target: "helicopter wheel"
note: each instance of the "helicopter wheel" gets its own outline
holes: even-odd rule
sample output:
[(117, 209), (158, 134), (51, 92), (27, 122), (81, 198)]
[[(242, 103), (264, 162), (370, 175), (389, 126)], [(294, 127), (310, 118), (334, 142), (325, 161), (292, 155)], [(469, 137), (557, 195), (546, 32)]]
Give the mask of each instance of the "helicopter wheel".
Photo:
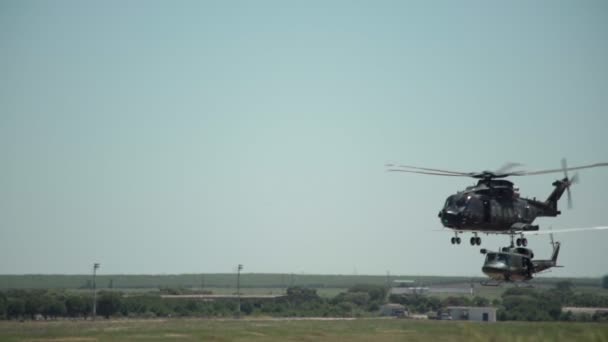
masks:
[(472, 246), (476, 245), (477, 242), (475, 237), (471, 237), (470, 239), (470, 243)]
[(475, 237), (475, 241), (477, 245), (481, 245), (481, 238), (479, 237)]
[(518, 238), (516, 240), (516, 244), (517, 246), (521, 246), (522, 244), (522, 239)]
[(451, 239), (451, 244), (455, 245), (454, 244), (456, 243), (456, 239), (457, 238), (453, 237)]
[(526, 247), (528, 243), (526, 238), (522, 238), (524, 239), (521, 239), (521, 242), (522, 246)]
[(454, 238), (456, 239), (456, 244), (460, 244), (461, 242), (461, 238), (459, 237)]

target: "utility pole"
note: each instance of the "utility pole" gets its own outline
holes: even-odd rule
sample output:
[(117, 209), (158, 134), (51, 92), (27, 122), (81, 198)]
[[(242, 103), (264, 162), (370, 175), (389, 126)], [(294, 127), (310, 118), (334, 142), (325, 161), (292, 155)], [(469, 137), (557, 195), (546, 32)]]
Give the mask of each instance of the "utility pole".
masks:
[(237, 268), (237, 303), (238, 301), (237, 308), (237, 317), (240, 318), (241, 311), (241, 307), (240, 288), (240, 272), (243, 268), (243, 264), (239, 264)]
[(98, 263), (94, 263), (93, 268), (93, 304), (92, 315), (94, 321), (96, 317), (96, 271), (100, 266), (100, 264)]

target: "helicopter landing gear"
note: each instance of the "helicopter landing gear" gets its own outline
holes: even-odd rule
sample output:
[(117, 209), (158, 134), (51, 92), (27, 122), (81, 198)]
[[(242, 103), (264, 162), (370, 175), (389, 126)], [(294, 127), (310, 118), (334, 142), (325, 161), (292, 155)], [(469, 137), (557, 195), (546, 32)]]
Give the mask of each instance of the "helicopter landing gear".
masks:
[(477, 245), (481, 245), (481, 238), (477, 236), (477, 234), (474, 236), (470, 238), (470, 243), (472, 246)]
[(519, 238), (517, 239), (516, 240), (516, 244), (517, 246), (521, 246), (526, 247), (528, 243), (527, 239), (525, 238)]
[(451, 238), (451, 242), (454, 246), (454, 244), (459, 244), (461, 243), (461, 239), (457, 234), (456, 232), (456, 236)]
[(511, 247), (514, 247), (514, 245), (521, 246), (525, 247), (528, 245), (528, 241), (524, 236), (523, 234), (520, 234), (520, 238), (517, 238), (515, 241), (515, 245), (514, 242), (514, 235), (516, 235), (515, 233), (511, 233)]

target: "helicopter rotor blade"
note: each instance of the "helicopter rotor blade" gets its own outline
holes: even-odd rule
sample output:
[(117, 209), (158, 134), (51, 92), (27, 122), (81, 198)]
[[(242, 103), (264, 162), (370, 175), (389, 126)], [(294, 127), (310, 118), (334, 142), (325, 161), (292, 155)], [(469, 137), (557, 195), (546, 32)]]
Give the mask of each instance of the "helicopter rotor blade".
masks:
[(523, 164), (515, 162), (507, 162), (494, 172), (497, 175), (505, 173), (510, 170), (514, 168), (514, 167), (523, 166)]
[(585, 169), (590, 168), (600, 167), (604, 167), (608, 166), (608, 162), (601, 162), (603, 163), (598, 163), (580, 166), (575, 167), (571, 167), (563, 169), (552, 169), (533, 171), (525, 171), (515, 172), (510, 175), (517, 176), (525, 176), (545, 174), (554, 173), (564, 172), (564, 170), (569, 171)]
[(571, 191), (570, 189), (571, 185), (576, 184), (579, 182), (579, 175), (580, 174), (576, 173), (572, 176), (572, 178), (568, 180), (568, 185), (566, 189), (567, 191), (568, 209), (572, 209), (573, 205), (572, 204), (572, 198)]
[(424, 171), (435, 172), (433, 173), (451, 174), (461, 176), (470, 176), (470, 173), (461, 172), (430, 168), (426, 168), (407, 165), (386, 164), (385, 166), (388, 168), (395, 169), (406, 169)]
[(569, 182), (566, 188), (567, 196), (567, 203), (568, 209), (572, 209), (572, 197), (570, 187), (571, 183), (568, 178), (568, 173), (567, 162), (566, 158), (561, 158), (561, 163), (562, 169), (564, 173), (565, 179)]
[[(527, 176), (563, 172), (567, 175), (567, 171), (579, 170), (583, 169), (608, 166), (608, 162), (604, 162), (579, 166), (573, 167), (568, 167), (564, 158), (562, 161), (562, 168), (558, 169), (551, 169), (532, 171), (522, 171), (518, 170), (507, 172), (515, 167), (523, 165), (518, 163), (509, 162), (504, 165), (495, 172), (490, 171), (476, 172), (467, 172), (453, 171), (440, 169), (419, 167), (408, 165), (398, 165), (389, 163), (385, 164), (387, 171), (396, 172), (416, 173), (421, 174), (444, 176), (460, 176), (486, 180), (516, 176)], [(570, 193), (569, 188), (567, 193)]]
[(428, 175), (445, 176), (458, 177), (467, 176), (469, 175), (465, 175), (446, 173), (433, 172), (423, 171), (412, 170), (398, 169), (392, 169), (390, 168), (386, 170), (389, 172), (402, 172), (409, 173), (424, 174)]
[(563, 170), (565, 178), (568, 178), (568, 174), (567, 161), (565, 158), (562, 158), (561, 161), (562, 170)]
[(576, 232), (589, 231), (608, 230), (608, 226), (598, 226), (594, 227), (574, 228), (559, 229), (555, 230), (530, 231), (526, 231), (518, 233), (518, 234), (529, 235), (541, 235), (546, 234), (565, 233)]
[(577, 173), (576, 172), (570, 180), (570, 183), (573, 184), (578, 184), (580, 180), (580, 178), (578, 172)]

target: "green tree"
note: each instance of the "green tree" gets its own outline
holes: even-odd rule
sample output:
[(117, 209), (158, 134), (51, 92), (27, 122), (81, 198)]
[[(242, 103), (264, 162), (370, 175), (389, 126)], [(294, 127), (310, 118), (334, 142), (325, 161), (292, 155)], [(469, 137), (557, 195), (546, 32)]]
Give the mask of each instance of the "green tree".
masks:
[(604, 289), (608, 289), (608, 275), (605, 275), (602, 279), (602, 286)]
[(22, 317), (25, 313), (25, 300), (21, 298), (10, 298), (7, 303), (7, 316), (10, 318), (18, 318)]
[(485, 307), (490, 305), (490, 301), (486, 298), (485, 297), (475, 296), (473, 299), (473, 306), (480, 307)]
[(349, 292), (345, 293), (338, 294), (334, 299), (334, 303), (344, 302), (348, 302), (358, 306), (362, 306), (367, 305), (370, 301), (370, 297), (368, 293), (364, 292)]
[(28, 293), (25, 299), (25, 314), (29, 316), (33, 319), (36, 314), (42, 314), (43, 308), (47, 304), (46, 302), (49, 298), (43, 295), (37, 291), (33, 291)]
[(555, 284), (555, 288), (559, 291), (566, 292), (572, 292), (573, 285), (571, 281), (560, 281)]
[(43, 314), (48, 317), (54, 317), (54, 318), (67, 315), (66, 314), (66, 307), (65, 303), (57, 298), (50, 298), (49, 300), (45, 302), (45, 306), (43, 308)]
[(469, 298), (461, 296), (459, 297), (455, 297), (451, 296), (446, 298), (442, 301), (442, 305), (445, 307), (450, 306), (469, 306), (471, 305), (471, 301)]
[(77, 295), (71, 295), (66, 298), (65, 302), (66, 312), (68, 316), (74, 317), (87, 316), (91, 313), (92, 309), (92, 305), (90, 300), (87, 300), (81, 296)]
[(388, 290), (385, 286), (381, 285), (367, 284), (358, 284), (348, 289), (348, 292), (363, 292), (368, 294), (371, 301), (384, 301), (387, 294)]
[(0, 292), (0, 319), (5, 318), (7, 313), (7, 302), (8, 300), (6, 296), (3, 292)]
[(246, 301), (241, 304), (241, 312), (242, 312), (247, 315), (249, 315), (253, 312), (254, 308), (253, 304), (251, 302), (247, 301)]
[(122, 295), (117, 292), (112, 292), (104, 291), (100, 293), (98, 298), (97, 309), (97, 313), (107, 318), (116, 313), (120, 310), (121, 304)]

